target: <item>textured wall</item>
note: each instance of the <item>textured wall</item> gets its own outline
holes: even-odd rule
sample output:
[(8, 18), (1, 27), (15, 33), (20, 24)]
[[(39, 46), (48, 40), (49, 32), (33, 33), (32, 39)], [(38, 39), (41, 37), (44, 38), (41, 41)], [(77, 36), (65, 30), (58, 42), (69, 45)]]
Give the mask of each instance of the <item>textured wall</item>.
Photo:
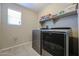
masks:
[[(13, 46), (21, 43), (31, 41), (32, 39), (32, 29), (34, 29), (38, 28), (38, 24), (36, 23), (38, 23), (37, 18), (37, 14), (32, 11), (21, 6), (16, 4), (11, 4), (5, 3), (7, 4), (2, 4), (2, 27), (3, 33), (2, 31), (3, 35), (2, 34), (3, 38), (0, 42), (2, 42), (1, 48), (5, 48)], [(17, 11), (21, 11), (22, 13), (22, 25), (18, 26), (10, 25), (7, 23), (8, 18), (7, 15), (8, 17), (7, 13), (7, 9), (9, 8)]]

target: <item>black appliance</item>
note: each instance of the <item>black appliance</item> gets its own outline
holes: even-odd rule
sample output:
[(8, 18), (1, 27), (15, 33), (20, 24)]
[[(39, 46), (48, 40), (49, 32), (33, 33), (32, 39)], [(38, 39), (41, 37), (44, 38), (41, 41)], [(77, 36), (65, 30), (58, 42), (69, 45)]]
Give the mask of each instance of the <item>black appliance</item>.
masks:
[(44, 30), (41, 32), (42, 36), (41, 34), (42, 38), (41, 36), (42, 42), (42, 55), (45, 56), (52, 56), (50, 55), (57, 56), (65, 56), (69, 54), (68, 51), (69, 51), (68, 47), (69, 45), (68, 44), (69, 40), (68, 33), (67, 32), (59, 31), (45, 30)]
[(56, 56), (60, 56), (71, 55), (69, 54), (73, 55), (74, 54), (73, 49), (73, 41), (70, 35), (71, 33), (71, 28), (66, 28), (68, 27), (64, 28), (50, 28), (52, 29), (43, 28), (39, 30), (33, 30), (32, 33), (33, 36), (32, 39), (33, 37), (32, 41), (32, 45), (33, 49), (41, 55), (46, 56), (52, 56), (50, 55)]
[(42, 50), (41, 45), (42, 45), (41, 38), (41, 31), (39, 30), (33, 30), (32, 33), (32, 47), (37, 53), (41, 55), (42, 51), (41, 48)]

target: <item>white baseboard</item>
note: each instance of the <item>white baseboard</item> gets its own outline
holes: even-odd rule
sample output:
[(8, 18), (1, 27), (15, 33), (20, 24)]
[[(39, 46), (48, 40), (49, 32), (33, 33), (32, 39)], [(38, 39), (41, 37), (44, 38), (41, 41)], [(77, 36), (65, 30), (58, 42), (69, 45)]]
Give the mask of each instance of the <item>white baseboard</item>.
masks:
[(0, 49), (0, 52), (10, 49), (21, 46), (27, 44), (32, 43), (30, 42), (26, 42), (13, 46), (6, 48)]

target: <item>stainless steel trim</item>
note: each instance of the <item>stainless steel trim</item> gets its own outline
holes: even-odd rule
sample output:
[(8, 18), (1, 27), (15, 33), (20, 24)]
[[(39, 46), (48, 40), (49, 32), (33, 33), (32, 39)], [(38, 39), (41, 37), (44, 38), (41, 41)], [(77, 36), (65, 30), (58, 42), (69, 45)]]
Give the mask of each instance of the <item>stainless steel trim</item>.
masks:
[(66, 31), (66, 56), (69, 56), (69, 35)]

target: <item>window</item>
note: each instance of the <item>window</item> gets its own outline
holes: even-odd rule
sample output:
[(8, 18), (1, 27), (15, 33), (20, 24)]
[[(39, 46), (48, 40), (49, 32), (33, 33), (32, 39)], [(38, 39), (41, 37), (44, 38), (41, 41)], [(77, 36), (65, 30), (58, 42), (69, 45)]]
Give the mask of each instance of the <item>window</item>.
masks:
[(11, 9), (8, 9), (8, 24), (13, 25), (21, 25), (21, 12), (16, 11)]

